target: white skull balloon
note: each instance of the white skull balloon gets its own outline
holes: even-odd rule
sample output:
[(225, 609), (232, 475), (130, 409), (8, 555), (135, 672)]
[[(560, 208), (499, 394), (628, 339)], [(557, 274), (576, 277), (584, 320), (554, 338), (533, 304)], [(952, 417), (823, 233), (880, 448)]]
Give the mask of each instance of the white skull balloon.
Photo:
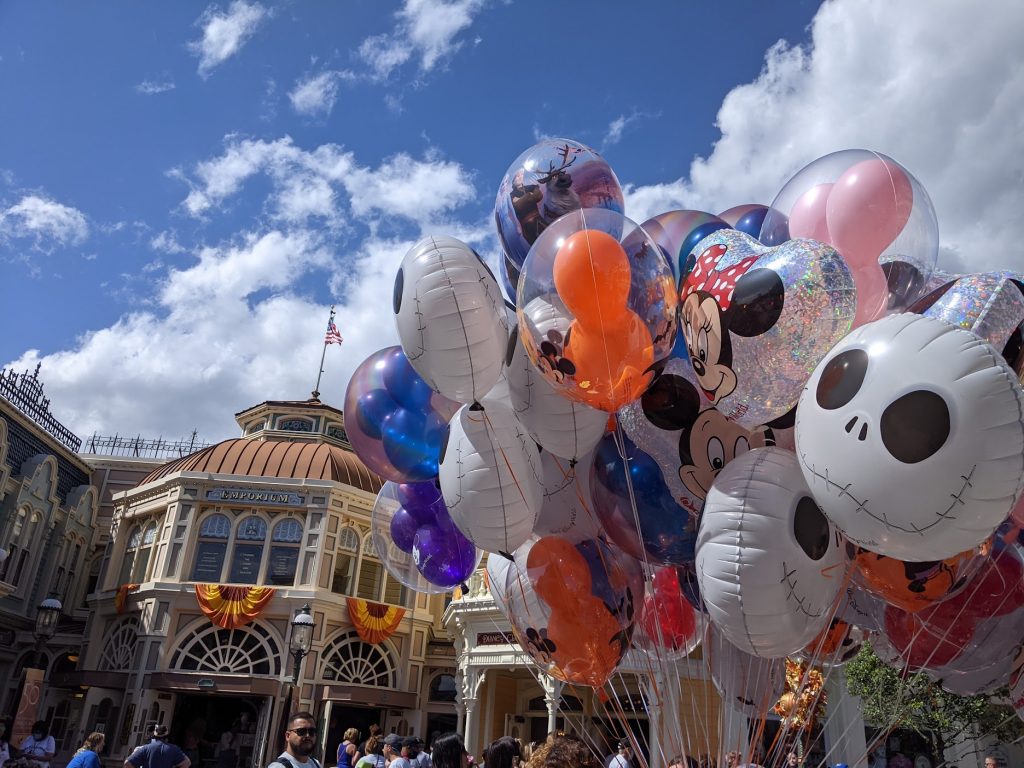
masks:
[(979, 545), (1010, 513), (1024, 478), (1024, 396), (1014, 374), (993, 348), (970, 333), (935, 319), (906, 314), (891, 316), (859, 328), (842, 340), (816, 368), (799, 401), (795, 439), (802, 471), (819, 506), (850, 540), (874, 552), (909, 561), (942, 560)]

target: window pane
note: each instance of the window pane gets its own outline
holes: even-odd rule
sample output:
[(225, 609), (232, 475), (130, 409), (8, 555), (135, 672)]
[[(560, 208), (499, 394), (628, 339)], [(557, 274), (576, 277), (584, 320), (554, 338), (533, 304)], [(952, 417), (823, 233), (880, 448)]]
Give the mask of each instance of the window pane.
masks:
[(132, 572), (136, 554), (134, 550), (130, 550), (126, 552), (121, 564), (121, 569), (119, 575), (118, 585), (129, 583), (132, 577)]
[(136, 526), (132, 531), (127, 546), (128, 549), (135, 549), (140, 545), (142, 537), (142, 532), (140, 527)]
[(395, 579), (389, 575), (385, 575), (385, 588), (383, 602), (395, 605), (404, 605), (405, 593), (404, 587)]
[(373, 601), (379, 601), (382, 583), (383, 567), (379, 562), (368, 560), (364, 558), (361, 564), (358, 581), (357, 597)]
[(133, 582), (141, 582), (145, 580), (151, 552), (151, 548), (146, 547), (141, 549), (138, 554), (132, 576)]
[(454, 677), (450, 675), (439, 675), (431, 681), (429, 696), (429, 701), (454, 702), (456, 699), (456, 682)]
[(359, 537), (356, 531), (351, 527), (346, 527), (341, 531), (340, 538), (339, 548), (347, 552), (358, 553), (359, 549)]
[(297, 519), (287, 519), (281, 521), (275, 526), (272, 537), (273, 542), (301, 543), (302, 535), (302, 525)]
[(276, 585), (292, 585), (294, 582), (299, 552), (299, 547), (279, 546), (272, 546), (267, 569), (266, 583)]
[(236, 538), (239, 540), (258, 541), (264, 541), (266, 537), (267, 527), (265, 522), (260, 517), (252, 516), (242, 521), (239, 526)]
[(212, 583), (219, 583), (223, 568), (223, 564), (226, 554), (226, 542), (199, 542), (197, 546), (196, 555), (192, 576), (193, 581)]
[(154, 542), (156, 533), (156, 528), (155, 524), (151, 525), (145, 529), (142, 539), (142, 546), (150, 545)]
[(207, 538), (218, 538), (227, 539), (230, 534), (230, 522), (225, 515), (217, 514), (207, 517), (203, 522), (200, 531), (200, 537)]
[(339, 552), (336, 557), (334, 573), (332, 583), (332, 591), (337, 594), (348, 595), (352, 595), (352, 582), (354, 574), (356, 562), (356, 558), (350, 555)]
[(235, 544), (230, 573), (228, 581), (232, 583), (245, 584), (256, 584), (258, 580), (260, 564), (264, 546), (260, 544)]

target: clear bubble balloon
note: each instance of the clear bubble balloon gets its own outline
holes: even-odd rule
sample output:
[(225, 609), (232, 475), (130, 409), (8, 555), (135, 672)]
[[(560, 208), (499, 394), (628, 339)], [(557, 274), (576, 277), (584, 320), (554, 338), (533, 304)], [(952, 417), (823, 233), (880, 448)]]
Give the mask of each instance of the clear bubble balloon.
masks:
[(641, 228), (614, 210), (584, 209), (568, 214), (546, 229), (534, 244), (523, 267), (517, 304), (521, 340), (532, 363), (567, 397), (604, 411), (614, 411), (640, 396), (651, 381), (653, 363), (668, 356), (675, 343), (677, 297), (673, 273), (660, 248)]
[(403, 585), (416, 591), (431, 594), (448, 592), (466, 581), (480, 562), (482, 554), (453, 524), (435, 482), (401, 484), (386, 482), (378, 494), (371, 516), (371, 539), (374, 550), (389, 574)]
[(612, 169), (598, 153), (585, 145), (571, 140), (555, 138), (542, 140), (522, 153), (511, 165), (500, 183), (495, 204), (495, 222), (505, 256), (502, 271), (509, 297), (515, 299), (520, 271), (531, 247), (545, 230), (563, 215), (581, 208), (601, 208), (623, 214), (624, 204), (622, 190)]
[(400, 347), (392, 346), (373, 353), (354, 371), (347, 388), (344, 404), (346, 434), (356, 453), (368, 468), (388, 480), (396, 482), (417, 482), (437, 477), (440, 450), (446, 431), (447, 423), (461, 405), (434, 392), (413, 369)]
[(785, 238), (809, 238), (834, 246), (849, 266), (857, 286), (857, 310), (855, 326), (878, 318), (888, 310), (901, 311), (916, 299), (931, 276), (938, 258), (938, 226), (931, 200), (921, 183), (904, 167), (890, 157), (869, 150), (849, 149), (827, 155), (812, 162), (787, 181), (772, 203), (762, 225), (760, 239), (767, 245), (779, 244)]

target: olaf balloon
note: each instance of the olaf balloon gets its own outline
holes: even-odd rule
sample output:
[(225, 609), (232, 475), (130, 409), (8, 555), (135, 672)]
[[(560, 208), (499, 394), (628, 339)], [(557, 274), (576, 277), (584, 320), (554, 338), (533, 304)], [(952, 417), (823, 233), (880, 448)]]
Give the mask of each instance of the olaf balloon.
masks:
[(817, 503), (847, 538), (866, 549), (906, 561), (944, 560), (982, 543), (1011, 512), (1024, 478), (1024, 394), (1014, 374), (993, 348), (969, 332), (932, 318), (906, 314), (890, 316), (855, 330), (832, 349), (815, 370), (798, 403), (796, 443), (801, 468)]
[(501, 375), (509, 328), (501, 291), (490, 270), (472, 248), (450, 236), (425, 237), (407, 253), (397, 274), (394, 287), (393, 308), (402, 348), (416, 372), (436, 391), (458, 402), (471, 403), (478, 401), (495, 385)]
[(696, 562), (701, 591), (711, 619), (729, 642), (744, 652), (767, 658), (783, 657), (806, 647), (830, 622), (844, 577), (844, 542), (811, 497), (793, 453), (775, 447), (750, 450), (723, 467), (709, 493), (701, 519), (696, 548)]

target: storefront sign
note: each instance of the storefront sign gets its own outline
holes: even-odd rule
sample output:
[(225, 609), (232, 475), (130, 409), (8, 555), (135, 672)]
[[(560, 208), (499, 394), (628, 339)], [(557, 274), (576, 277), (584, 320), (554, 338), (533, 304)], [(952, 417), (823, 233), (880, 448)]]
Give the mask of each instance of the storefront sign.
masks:
[(27, 668), (25, 672), (25, 680), (13, 728), (11, 743), (19, 744), (32, 733), (32, 726), (37, 721), (40, 703), (42, 699), (43, 690), (42, 686), (44, 671), (39, 669)]
[(514, 645), (516, 642), (512, 634), (504, 632), (485, 632), (477, 634), (477, 646), (507, 645)]
[(301, 506), (305, 504), (305, 497), (295, 492), (270, 489), (216, 488), (208, 491), (206, 497), (209, 500), (265, 505)]

